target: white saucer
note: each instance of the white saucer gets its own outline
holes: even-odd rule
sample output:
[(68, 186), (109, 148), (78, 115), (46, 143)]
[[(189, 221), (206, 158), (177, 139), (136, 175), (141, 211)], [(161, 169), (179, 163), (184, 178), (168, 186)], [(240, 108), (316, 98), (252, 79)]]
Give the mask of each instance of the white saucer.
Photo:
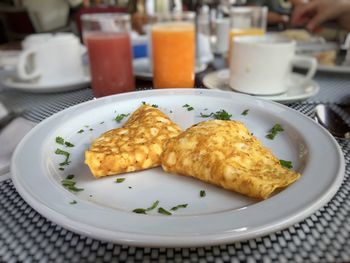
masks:
[[(150, 80), (153, 78), (153, 74), (152, 70), (150, 66), (150, 62), (148, 58), (147, 57), (145, 58), (140, 58), (133, 60), (133, 65), (134, 73), (135, 77), (141, 79)], [(195, 72), (196, 73), (202, 72), (203, 71), (207, 68), (207, 64), (203, 64), (199, 65), (196, 65)]]
[(88, 73), (82, 77), (82, 80), (78, 80), (60, 83), (47, 83), (27, 82), (19, 81), (15, 76), (10, 76), (4, 77), (1, 81), (1, 85), (7, 88), (12, 89), (29, 92), (36, 93), (45, 93), (58, 92), (69, 91), (79, 89), (90, 85), (90, 81), (91, 81), (90, 77)]
[[(309, 81), (306, 85), (301, 85), (305, 78), (305, 76), (301, 74), (296, 73), (292, 73), (288, 85), (288, 91), (282, 94), (270, 96), (262, 96), (254, 95), (260, 98), (274, 101), (284, 103), (289, 103), (304, 100), (309, 98), (315, 95), (319, 92), (319, 88), (318, 84), (314, 81)], [(218, 71), (212, 72), (204, 76), (203, 81), (204, 86), (210, 89), (215, 89), (235, 92), (229, 87), (229, 69), (223, 69)]]

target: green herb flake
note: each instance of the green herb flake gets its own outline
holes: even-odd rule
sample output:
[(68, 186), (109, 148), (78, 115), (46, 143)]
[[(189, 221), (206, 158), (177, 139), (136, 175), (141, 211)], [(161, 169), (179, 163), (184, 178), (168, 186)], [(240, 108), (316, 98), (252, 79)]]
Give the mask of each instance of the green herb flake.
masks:
[(279, 160), (279, 161), (281, 165), (282, 166), (288, 169), (294, 168), (293, 167), (292, 162), (291, 161), (281, 160), (283, 159)]
[(77, 204), (77, 201), (75, 200), (71, 201), (70, 204), (73, 204), (71, 205), (76, 204)]
[(181, 107), (187, 108), (187, 111), (191, 111), (195, 109), (194, 108), (188, 104), (186, 104)]
[(214, 113), (213, 112), (209, 114), (206, 114), (200, 113), (200, 117), (205, 118), (213, 117), (214, 119), (221, 120), (230, 120), (230, 119), (232, 116), (232, 114), (230, 114), (224, 110), (222, 108), (221, 110)]
[(83, 133), (85, 131), (82, 129), (77, 132), (78, 133)]
[(149, 207), (145, 209), (143, 208), (137, 208), (132, 211), (135, 213), (143, 214), (147, 214), (146, 212), (150, 211), (154, 209), (158, 206), (159, 202), (158, 200), (156, 201)]
[(205, 197), (206, 195), (206, 194), (205, 190), (200, 190), (200, 197)]
[(189, 205), (187, 204), (182, 204), (175, 206), (170, 209), (171, 211), (175, 211), (179, 209), (180, 208), (185, 208)]
[[(67, 178), (62, 180), (61, 183), (63, 187), (72, 192), (77, 192), (85, 190), (82, 188), (78, 188), (74, 185), (76, 185), (76, 182), (72, 180), (74, 178), (70, 175), (68, 176), (67, 177)], [(68, 177), (70, 178), (72, 179), (68, 179)]]
[(165, 215), (171, 215), (173, 214), (162, 207), (159, 207), (158, 209), (158, 213)]
[(241, 115), (246, 116), (248, 114), (249, 110), (250, 109), (245, 109), (241, 114)]
[(89, 131), (93, 131), (93, 128), (90, 128)]
[(70, 155), (69, 153), (65, 151), (58, 148), (57, 148), (55, 152), (55, 154), (61, 155), (65, 156), (65, 161), (59, 164), (60, 166), (69, 165), (70, 163), (69, 159)]
[(57, 136), (55, 140), (56, 142), (57, 143), (63, 145), (64, 143), (64, 139), (62, 137), (58, 136)]
[(267, 138), (271, 140), (273, 140), (279, 132), (285, 131), (284, 130), (281, 126), (280, 124), (275, 124), (271, 129), (269, 132), (270, 133), (266, 135), (266, 139)]
[(127, 187), (130, 189), (132, 189), (132, 187), (130, 186)]
[(232, 116), (232, 114), (230, 114), (224, 110), (222, 108), (221, 110), (214, 113), (213, 116), (215, 119), (222, 120), (230, 120), (230, 119)]
[(66, 140), (64, 144), (66, 145), (64, 146), (70, 147), (74, 147), (75, 145), (67, 141)]
[(130, 115), (129, 113), (127, 114), (119, 114), (115, 117), (115, 121), (119, 123), (126, 117)]
[(146, 211), (150, 211), (154, 209), (158, 206), (159, 202), (158, 200), (154, 202), (151, 207), (147, 208)]
[(117, 178), (115, 182), (117, 183), (121, 183), (125, 181), (125, 178)]
[(137, 208), (132, 211), (132, 212), (140, 214), (146, 214), (146, 210), (142, 208)]
[(74, 175), (72, 174), (68, 175), (67, 175), (66, 179), (68, 180), (72, 180), (74, 177)]
[(155, 108), (158, 108), (159, 106), (155, 104), (150, 105)]
[(64, 168), (62, 167), (57, 168), (62, 171), (64, 171)]
[(101, 122), (100, 123), (100, 124), (104, 124), (104, 121), (103, 121)]
[(208, 114), (204, 114), (200, 113), (200, 117), (204, 118), (208, 118), (213, 116), (213, 113)]
[(148, 104), (144, 101), (142, 101), (142, 105), (146, 105)]

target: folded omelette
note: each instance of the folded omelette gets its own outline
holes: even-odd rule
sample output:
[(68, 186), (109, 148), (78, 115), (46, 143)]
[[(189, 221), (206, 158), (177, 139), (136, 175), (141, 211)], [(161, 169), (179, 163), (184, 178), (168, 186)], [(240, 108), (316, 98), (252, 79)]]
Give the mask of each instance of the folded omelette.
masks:
[(161, 158), (162, 166), (165, 171), (193, 177), (254, 198), (265, 199), (269, 197), (276, 189), (288, 186), (299, 178), (300, 174), (281, 166), (279, 160), (273, 155), (271, 151), (264, 147), (260, 141), (250, 133), (243, 123), (236, 121), (210, 120), (194, 125), (175, 138), (169, 139), (162, 154)]
[(160, 165), (160, 156), (163, 151), (164, 142), (170, 138), (178, 135), (182, 130), (162, 112), (158, 109), (147, 105), (143, 105), (134, 112), (122, 127), (111, 130), (104, 133), (91, 144), (90, 149), (85, 152), (85, 162), (95, 177), (101, 177), (109, 175), (146, 169), (158, 166)]

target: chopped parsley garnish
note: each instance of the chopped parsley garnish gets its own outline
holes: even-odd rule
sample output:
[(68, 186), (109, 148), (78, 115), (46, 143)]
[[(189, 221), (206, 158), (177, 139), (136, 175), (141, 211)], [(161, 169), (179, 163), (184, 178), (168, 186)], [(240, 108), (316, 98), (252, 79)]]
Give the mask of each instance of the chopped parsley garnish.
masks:
[(142, 214), (147, 214), (146, 212), (150, 211), (154, 209), (158, 206), (159, 202), (158, 200), (154, 202), (150, 207), (145, 209), (143, 208), (137, 208), (132, 211), (132, 212)]
[(59, 170), (63, 171), (65, 169), (63, 167), (59, 167)]
[(175, 206), (170, 209), (171, 211), (175, 211), (179, 209), (180, 208), (185, 208), (189, 205), (187, 204), (182, 204)]
[(224, 120), (230, 120), (230, 119), (232, 116), (232, 114), (230, 114), (224, 110), (222, 108), (221, 110), (214, 113), (213, 112), (207, 115), (205, 114), (200, 113), (200, 117), (206, 118), (211, 117), (215, 118), (213, 119)]
[(89, 131), (93, 131), (93, 128), (90, 128)]
[(136, 208), (138, 209), (134, 209), (132, 212), (140, 214), (146, 214), (146, 210), (142, 208)]
[(292, 162), (291, 161), (281, 160), (283, 159), (279, 160), (279, 161), (281, 165), (282, 166), (288, 169), (294, 168), (293, 167)]
[(150, 105), (155, 108), (158, 108), (159, 106), (155, 104)]
[(241, 115), (246, 116), (248, 114), (249, 110), (250, 109), (245, 109), (241, 114)]
[(56, 140), (56, 143), (63, 145), (64, 143), (64, 139), (62, 137), (58, 136), (57, 136), (55, 140)]
[(117, 178), (115, 182), (117, 183), (121, 183), (125, 181), (125, 178)]
[(55, 154), (61, 155), (65, 156), (65, 158), (64, 162), (63, 162), (59, 164), (60, 166), (69, 165), (70, 163), (69, 159), (70, 155), (71, 154), (67, 152), (58, 148), (57, 148), (55, 152)]
[(100, 123), (100, 124), (104, 124), (104, 121), (103, 121), (101, 122)]
[(201, 190), (200, 193), (200, 197), (205, 197), (206, 195), (206, 194), (205, 190)]
[(74, 175), (72, 174), (68, 175), (67, 175), (66, 179), (71, 180), (74, 178)]
[(269, 132), (270, 132), (270, 133), (266, 135), (266, 139), (267, 138), (271, 140), (273, 140), (278, 133), (284, 131), (284, 130), (281, 126), (280, 124), (275, 124), (271, 129)]
[(85, 131), (82, 129), (77, 132), (78, 133), (83, 133)]
[(64, 146), (70, 147), (74, 147), (74, 144), (71, 143), (67, 141), (66, 140), (64, 144), (66, 145)]
[(188, 104), (186, 104), (181, 107), (187, 108), (187, 111), (191, 111), (195, 109), (194, 108)]
[(77, 201), (76, 200), (72, 200), (74, 201), (70, 202), (70, 204), (77, 204)]
[(144, 105), (146, 105), (148, 104), (144, 101), (142, 101), (143, 106)]
[(119, 123), (126, 117), (130, 115), (129, 113), (127, 114), (119, 114), (115, 117), (115, 121), (117, 121)]
[(158, 213), (165, 215), (172, 215), (172, 213), (168, 211), (161, 207), (158, 208)]
[(57, 143), (61, 145), (65, 145), (67, 147), (74, 147), (74, 144), (73, 144), (69, 142), (64, 140), (62, 137), (58, 136), (57, 136), (55, 140), (56, 142)]
[(66, 178), (61, 181), (62, 186), (68, 190), (72, 192), (77, 192), (85, 190), (82, 188), (78, 188), (74, 185), (76, 185), (76, 183), (77, 182), (73, 181), (74, 175), (68, 175)]

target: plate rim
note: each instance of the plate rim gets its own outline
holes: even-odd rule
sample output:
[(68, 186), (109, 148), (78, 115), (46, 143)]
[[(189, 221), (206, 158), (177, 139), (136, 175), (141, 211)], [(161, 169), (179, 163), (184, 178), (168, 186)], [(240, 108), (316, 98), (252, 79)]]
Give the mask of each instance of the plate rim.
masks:
[[(316, 81), (312, 79), (308, 82), (312, 85), (314, 89), (312, 93), (305, 94), (301, 96), (282, 97), (278, 97), (284, 94), (276, 95), (258, 95), (246, 94), (254, 97), (257, 98), (271, 101), (283, 103), (291, 103), (297, 101), (302, 101), (312, 97), (318, 94), (320, 90), (320, 88)], [(217, 75), (220, 74), (225, 74), (229, 73), (229, 69), (228, 68), (224, 68), (206, 74), (203, 78), (202, 82), (205, 87), (212, 90), (219, 90), (224, 91), (219, 88), (213, 87), (212, 85), (208, 84), (208, 78), (212, 77), (217, 79)], [(305, 78), (303, 74), (292, 72), (290, 75), (294, 77), (303, 78)], [(232, 90), (226, 92), (233, 92), (239, 94), (244, 94), (244, 93), (236, 91), (232, 89)]]
[[(345, 162), (343, 154), (336, 140), (323, 128), (316, 123), (312, 123), (320, 128), (323, 134), (329, 138), (332, 145), (340, 157), (338, 170), (336, 171), (335, 180), (332, 181), (332, 187), (328, 188), (326, 194), (323, 194), (321, 198), (311, 204), (305, 204), (303, 209), (284, 222), (280, 222), (279, 226), (268, 225), (254, 230), (250, 230), (250, 234), (236, 235), (233, 239), (231, 232), (226, 235), (220, 234), (205, 234), (206, 237), (210, 236), (214, 239), (203, 241), (201, 236), (179, 237), (173, 236), (169, 241), (169, 237), (165, 237), (160, 235), (148, 236), (140, 239), (140, 234), (135, 235), (139, 237), (135, 239), (130, 238), (130, 232), (126, 237), (117, 239), (115, 235), (106, 233), (98, 227), (93, 226), (71, 220), (65, 216), (51, 209), (45, 205), (39, 200), (37, 200), (26, 191), (25, 187), (20, 180), (21, 176), (17, 174), (16, 161), (18, 155), (28, 139), (33, 134), (42, 127), (51, 119), (52, 120), (58, 115), (63, 115), (70, 111), (91, 103), (97, 100), (91, 100), (66, 109), (48, 118), (40, 123), (24, 137), (16, 149), (11, 162), (12, 179), (15, 187), (26, 202), (43, 216), (57, 224), (74, 232), (101, 240), (122, 244), (153, 247), (196, 247), (206, 245), (216, 245), (245, 240), (278, 231), (294, 224), (307, 217), (327, 203), (337, 191), (343, 180), (345, 172)], [(289, 110), (311, 122), (310, 118), (291, 108), (274, 102), (262, 100), (258, 98), (253, 98), (253, 100), (258, 100), (263, 103), (272, 104)], [(145, 93), (169, 93), (168, 95), (175, 93), (180, 90), (184, 93), (184, 89), (169, 89), (161, 91), (157, 90), (145, 91), (135, 91), (140, 94)], [(202, 90), (199, 92), (212, 93), (231, 93), (231, 92), (215, 90)], [(119, 97), (122, 95), (115, 95), (99, 99), (98, 100), (114, 100), (110, 97)], [(239, 96), (245, 97), (250, 101), (251, 96), (240, 94)], [(123, 93), (123, 95), (135, 94), (135, 92)], [(97, 234), (90, 229), (96, 230), (101, 234)], [(191, 89), (190, 94), (196, 89)], [(59, 219), (65, 220), (59, 222)]]
[(50, 84), (38, 84), (32, 83), (18, 82), (14, 81), (13, 76), (8, 76), (4, 77), (1, 79), (1, 83), (5, 88), (10, 89), (35, 93), (45, 93), (60, 92), (74, 90), (79, 89), (85, 86), (88, 86), (91, 82), (91, 78), (89, 74), (85, 74), (80, 80), (76, 80), (64, 83)]

